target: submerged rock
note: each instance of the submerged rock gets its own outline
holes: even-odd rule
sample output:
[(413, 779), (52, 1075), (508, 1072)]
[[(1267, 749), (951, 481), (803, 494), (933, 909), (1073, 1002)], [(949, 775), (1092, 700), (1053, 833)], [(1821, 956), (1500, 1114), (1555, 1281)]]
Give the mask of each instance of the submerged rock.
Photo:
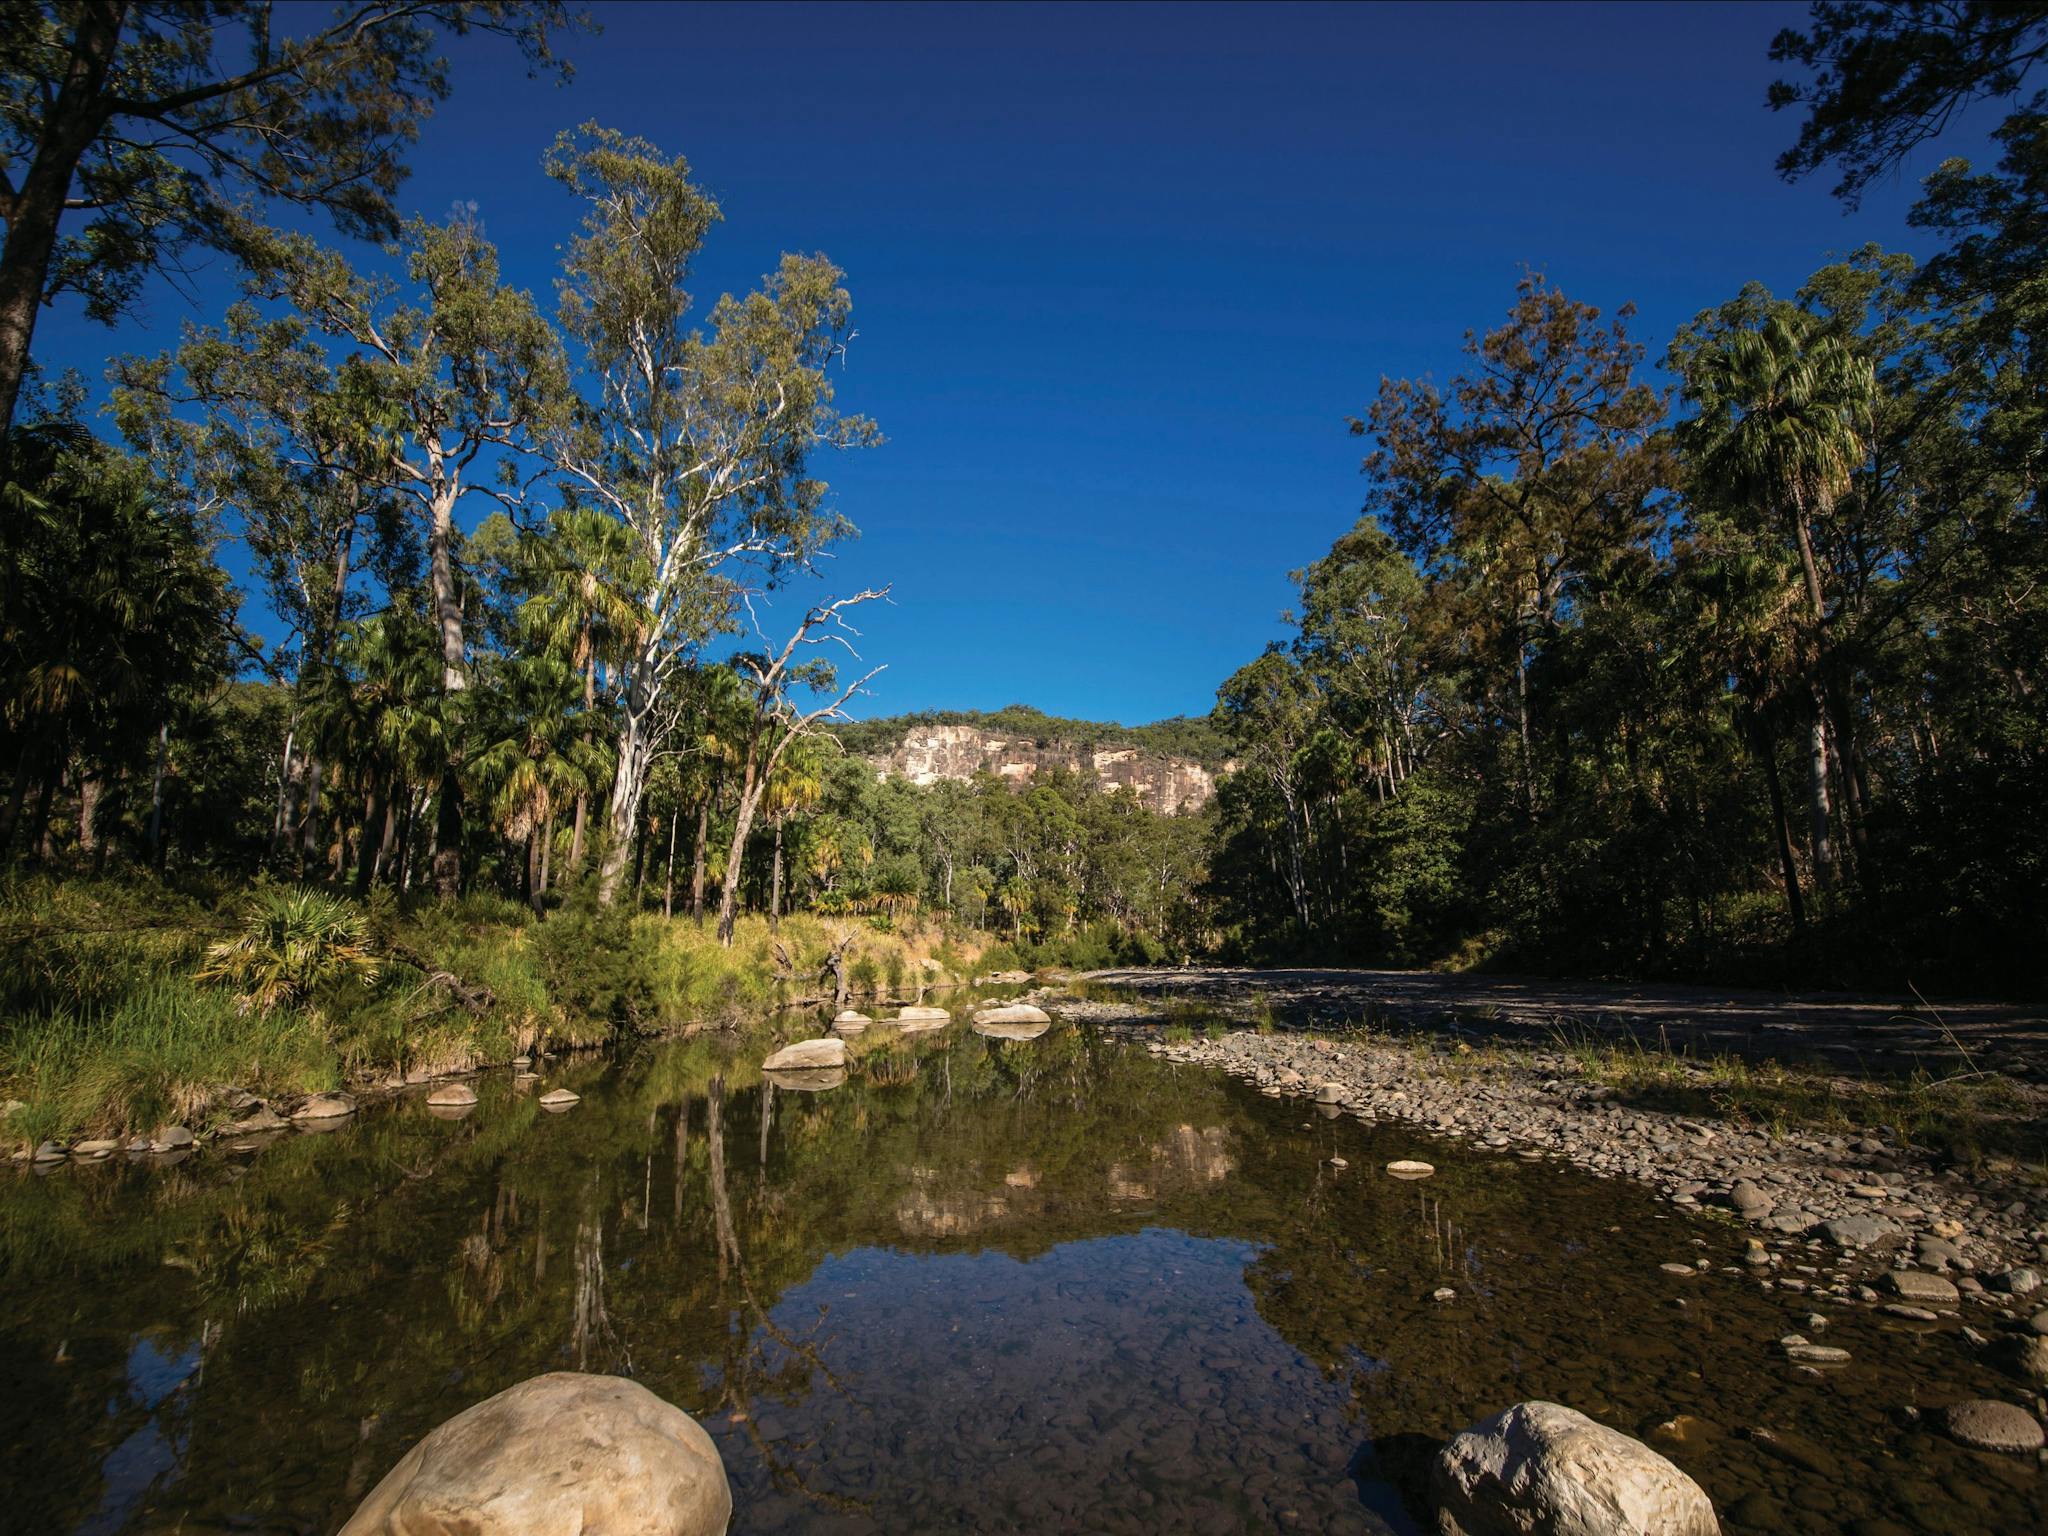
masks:
[(1398, 1179), (1413, 1180), (1431, 1177), (1436, 1170), (1432, 1164), (1418, 1160), (1402, 1159), (1389, 1162), (1384, 1168), (1387, 1174)]
[(1955, 1305), (1961, 1300), (1957, 1287), (1943, 1277), (1912, 1271), (1894, 1271), (1887, 1277), (1894, 1293), (1905, 1300), (1924, 1303)]
[(543, 1108), (553, 1111), (565, 1110), (580, 1102), (580, 1096), (573, 1091), (562, 1088), (558, 1088), (541, 1095), (537, 1101)]
[(835, 1037), (797, 1041), (775, 1052), (762, 1063), (764, 1071), (775, 1072), (824, 1067), (844, 1067), (846, 1060), (846, 1046), (844, 1040)]
[(1943, 1411), (1943, 1425), (1952, 1437), (1975, 1448), (2005, 1452), (2026, 1452), (2039, 1450), (2045, 1444), (2042, 1425), (2027, 1411), (2012, 1404), (1994, 1400), (1971, 1400), (1952, 1405)]
[(1537, 1401), (1518, 1404), (1453, 1438), (1435, 1460), (1432, 1482), (1441, 1536), (1650, 1536), (1719, 1536), (1719, 1526), (1708, 1495), (1679, 1468), (1644, 1444), (1559, 1404)]
[(462, 1108), (474, 1106), (477, 1102), (477, 1096), (473, 1088), (464, 1083), (450, 1083), (435, 1089), (427, 1096), (426, 1103), (431, 1108)]
[(414, 1536), (427, 1532), (461, 1532), (466, 1536), (723, 1536), (733, 1504), (723, 1464), (709, 1435), (690, 1416), (634, 1382), (619, 1377), (560, 1372), (533, 1378), (483, 1401), (439, 1426), (404, 1455), (342, 1528), (342, 1536)]
[(817, 1092), (824, 1091), (842, 1086), (849, 1078), (845, 1067), (811, 1067), (778, 1070), (772, 1079), (774, 1086), (780, 1091)]
[(947, 1009), (925, 1005), (914, 1005), (901, 1008), (897, 1013), (895, 1022), (905, 1025), (913, 1023), (950, 1023), (951, 1015)]
[(158, 1153), (172, 1152), (190, 1148), (195, 1142), (194, 1132), (182, 1125), (165, 1125), (152, 1132), (150, 1151)]

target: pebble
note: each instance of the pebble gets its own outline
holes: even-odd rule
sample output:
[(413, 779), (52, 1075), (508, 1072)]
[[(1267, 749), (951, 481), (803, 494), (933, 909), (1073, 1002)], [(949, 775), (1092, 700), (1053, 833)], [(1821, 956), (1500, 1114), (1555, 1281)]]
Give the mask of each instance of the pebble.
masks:
[(1440, 1287), (1432, 1292), (1432, 1300), (1441, 1303), (1456, 1300), (1457, 1292), (1452, 1287)]

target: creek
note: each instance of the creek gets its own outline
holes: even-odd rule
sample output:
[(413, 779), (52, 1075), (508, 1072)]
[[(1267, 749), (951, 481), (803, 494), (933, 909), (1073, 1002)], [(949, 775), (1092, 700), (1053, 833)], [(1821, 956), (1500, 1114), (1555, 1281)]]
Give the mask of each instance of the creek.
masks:
[[(410, 1444), (463, 1407), (554, 1368), (627, 1373), (698, 1417), (717, 1442), (734, 1488), (734, 1533), (1425, 1531), (1428, 1462), (1445, 1436), (1520, 1399), (1555, 1399), (1647, 1440), (1703, 1484), (1730, 1532), (2018, 1532), (2043, 1524), (2037, 1464), (1957, 1447), (1902, 1411), (2010, 1389), (1923, 1326), (1757, 1286), (1740, 1272), (1741, 1234), (1626, 1183), (1290, 1103), (1069, 1023), (1031, 1041), (874, 1029), (854, 1042), (848, 1081), (821, 1093), (778, 1090), (756, 1065), (777, 1041), (816, 1029), (786, 1019), (750, 1032), (543, 1061), (536, 1083), (484, 1073), (473, 1111), (444, 1119), (415, 1095), (373, 1104), (325, 1134), (286, 1133), (247, 1153), (216, 1144), (174, 1165), (120, 1159), (13, 1176), (0, 1187), (0, 1528), (72, 1533), (331, 1532)], [(1791, 1365), (1776, 1345), (1820, 1310), (1852, 1363), (1826, 1372)], [(1381, 1170), (1404, 1156), (1434, 1163), (1434, 1178), (1401, 1182)], [(536, 1103), (555, 1086), (582, 1096), (561, 1114)]]

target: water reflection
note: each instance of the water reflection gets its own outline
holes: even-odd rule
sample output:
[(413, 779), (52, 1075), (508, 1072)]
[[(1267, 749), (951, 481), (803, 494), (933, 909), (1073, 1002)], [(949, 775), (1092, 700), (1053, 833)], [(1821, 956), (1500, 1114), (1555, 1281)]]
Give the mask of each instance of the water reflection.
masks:
[[(576, 1114), (548, 1117), (509, 1081), (484, 1080), (476, 1113), (453, 1123), (401, 1102), (321, 1138), (293, 1137), (244, 1160), (209, 1154), (172, 1171), (105, 1166), (1, 1186), (0, 1472), (11, 1494), (0, 1524), (32, 1531), (330, 1530), (413, 1439), (483, 1396), (548, 1368), (626, 1371), (699, 1416), (718, 1441), (736, 1488), (734, 1531), (1400, 1529), (1411, 1525), (1425, 1457), (1445, 1433), (1522, 1396), (1555, 1396), (1639, 1434), (1683, 1412), (1707, 1426), (1690, 1445), (1663, 1447), (1708, 1487), (1734, 1530), (1832, 1531), (1858, 1519), (1932, 1530), (2029, 1529), (2041, 1513), (2033, 1467), (1970, 1455), (1899, 1424), (1891, 1409), (1995, 1388), (1956, 1347), (1844, 1310), (1830, 1334), (1857, 1362), (1823, 1381), (1791, 1373), (1771, 1344), (1814, 1304), (1711, 1278), (1673, 1296), (1656, 1265), (1673, 1257), (1734, 1258), (1733, 1235), (1680, 1219), (1631, 1188), (1314, 1115), (1057, 1024), (1037, 1040), (989, 1040), (959, 1026), (922, 1036), (872, 1030), (851, 1045), (845, 1085), (821, 1094), (764, 1082), (756, 1066), (773, 1040), (681, 1042), (618, 1058), (547, 1063), (547, 1082), (584, 1095)], [(1791, 1465), (1743, 1435), (1766, 1425), (1830, 1445), (1825, 1472)], [(1375, 1171), (1399, 1155), (1427, 1155), (1437, 1177), (1401, 1185)]]

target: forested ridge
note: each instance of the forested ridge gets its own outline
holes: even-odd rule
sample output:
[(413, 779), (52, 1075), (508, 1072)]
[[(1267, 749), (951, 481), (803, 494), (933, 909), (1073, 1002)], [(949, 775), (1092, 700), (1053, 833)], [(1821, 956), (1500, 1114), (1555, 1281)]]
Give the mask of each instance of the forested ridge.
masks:
[[(1792, 77), (1777, 99), (1807, 123), (1782, 170), (1840, 169), (1844, 196), (1900, 161), (1955, 101), (2004, 100), (1996, 165), (1946, 161), (1926, 182), (1912, 221), (1942, 243), (1925, 264), (1868, 245), (1784, 295), (1741, 285), (1671, 336), (1639, 336), (1625, 294), (1569, 294), (1533, 271), (1424, 379), (1359, 379), (1352, 423), (1364, 478), (1355, 524), (1300, 572), (1284, 636), (1219, 684), (1213, 713), (1129, 727), (1060, 719), (1027, 706), (850, 719), (882, 657), (856, 654), (851, 617), (887, 592), (830, 588), (822, 559), (853, 527), (826, 479), (836, 455), (880, 449), (885, 428), (840, 396), (857, 283), (823, 255), (787, 255), (749, 291), (700, 303), (684, 285), (725, 215), (675, 151), (589, 123), (563, 133), (534, 174), (560, 211), (560, 285), (551, 305), (501, 279), (497, 250), (473, 212), (406, 220), (392, 204), (421, 101), (456, 84), (433, 50), (514, 45), (548, 69), (577, 19), (551, 5), (366, 8), (355, 32), (276, 40), (260, 7), (136, 7), (106, 36), (93, 7), (42, 4), (4, 48), (10, 172), (0, 375), (11, 406), (0, 526), (0, 839), (23, 934), (57, 885), (98, 880), (170, 892), (234, 921), (250, 888), (312, 887), (341, 914), (489, 909), (510, 926), (698, 919), (729, 946), (742, 921), (800, 914), (888, 933), (922, 922), (1029, 961), (1300, 960), (2036, 993), (2042, 985), (2048, 561), (2038, 484), (2048, 400), (2039, 273), (2048, 261), (2048, 114), (2024, 80), (2048, 27), (2040, 9), (1966, 6), (1950, 29), (1926, 6), (1822, 5), (1773, 51)], [(1070, 776), (912, 787), (862, 760), (939, 723), (1234, 764), (1202, 813), (1167, 819)], [(110, 323), (195, 244), (236, 262), (244, 291), (159, 356), (116, 351), (104, 389), (38, 374), (29, 346), (37, 303), (73, 290)], [(148, 95), (205, 151), (124, 158), (114, 123)], [(102, 111), (71, 121), (49, 87), (82, 59), (110, 70)], [(92, 217), (41, 229), (50, 180), (91, 191)], [(295, 154), (318, 149), (360, 170), (346, 185), (309, 183)], [(781, 629), (759, 628), (750, 596), (797, 594)]]

